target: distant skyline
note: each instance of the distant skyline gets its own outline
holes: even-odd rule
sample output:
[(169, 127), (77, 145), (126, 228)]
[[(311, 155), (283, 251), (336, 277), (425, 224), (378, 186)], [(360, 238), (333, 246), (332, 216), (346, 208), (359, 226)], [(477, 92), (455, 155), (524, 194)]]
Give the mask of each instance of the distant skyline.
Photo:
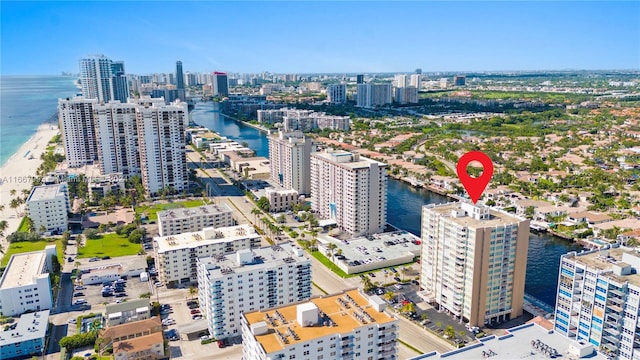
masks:
[(155, 1), (22, 2), (0, 1), (0, 75), (58, 74), (63, 71), (77, 73), (79, 60), (89, 54), (103, 54), (113, 60), (124, 60), (126, 73), (142, 74), (175, 72), (176, 60), (182, 61), (184, 71), (199, 72), (222, 71), (252, 73), (267, 71), (275, 73), (308, 73), (409, 72), (421, 67), (424, 72), (445, 71), (616, 70), (640, 69), (640, 2), (549, 1), (529, 2), (425, 2), (179, 2)]

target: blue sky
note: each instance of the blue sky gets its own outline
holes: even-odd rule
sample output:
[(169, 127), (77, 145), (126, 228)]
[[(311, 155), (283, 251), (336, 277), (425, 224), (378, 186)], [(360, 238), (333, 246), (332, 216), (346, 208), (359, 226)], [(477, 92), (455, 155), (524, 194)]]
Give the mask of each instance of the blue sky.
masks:
[(325, 72), (408, 72), (418, 67), (426, 71), (540, 70), (591, 69), (640, 69), (640, 2), (561, 2), (549, 1), (527, 2), (363, 2), (175, 2), (161, 1), (129, 2), (125, 1), (53, 2), (18, 2), (0, 1), (0, 74), (57, 74), (62, 71), (78, 72), (78, 59), (89, 54), (101, 53), (115, 60), (124, 60), (127, 73), (173, 72), (176, 60), (182, 60), (185, 71), (210, 71), (298, 73)]

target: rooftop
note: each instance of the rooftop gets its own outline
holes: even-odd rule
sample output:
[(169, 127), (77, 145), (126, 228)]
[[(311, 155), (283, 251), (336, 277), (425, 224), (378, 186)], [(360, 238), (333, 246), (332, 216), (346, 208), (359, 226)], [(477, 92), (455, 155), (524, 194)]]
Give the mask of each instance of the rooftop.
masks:
[(114, 353), (123, 352), (129, 353), (133, 353), (147, 349), (157, 344), (163, 344), (164, 340), (163, 337), (162, 332), (156, 332), (149, 335), (147, 335), (122, 341), (116, 342), (113, 345)]
[(629, 248), (621, 247), (613, 248), (580, 252), (582, 253), (571, 252), (563, 256), (565, 259), (571, 259), (592, 269), (602, 272), (609, 272), (606, 276), (620, 283), (628, 282), (636, 286), (640, 286), (640, 274), (636, 273), (632, 273), (625, 275), (617, 275), (613, 272), (619, 267), (625, 267), (630, 266), (637, 269), (640, 268), (640, 254)]
[(42, 274), (41, 271), (43, 269), (46, 262), (46, 256), (45, 251), (36, 251), (32, 252), (22, 253), (12, 255), (4, 273), (0, 281), (0, 289), (4, 289), (27, 285), (35, 284), (34, 278)]
[[(256, 339), (262, 346), (267, 354), (282, 350), (287, 346), (334, 334), (344, 335), (368, 324), (374, 323), (381, 324), (398, 321), (384, 312), (377, 311), (369, 304), (369, 300), (356, 289), (336, 294), (313, 298), (308, 301), (316, 305), (319, 311), (319, 321), (317, 325), (302, 327), (297, 321), (297, 308), (300, 303), (283, 306), (266, 310), (251, 312), (243, 314), (249, 326), (257, 323), (266, 322), (267, 332), (262, 335), (254, 335)], [(278, 334), (287, 341), (283, 342)], [(296, 336), (290, 336), (291, 332)]]
[(107, 329), (103, 329), (99, 332), (101, 337), (110, 338), (125, 336), (142, 332), (142, 331), (151, 329), (156, 328), (161, 328), (161, 320), (159, 316), (155, 316), (148, 319), (130, 322), (118, 325), (108, 327)]
[(140, 308), (145, 307), (150, 308), (150, 299), (138, 299), (136, 300), (129, 300), (125, 302), (119, 303), (115, 303), (107, 304), (105, 311), (107, 315), (114, 313), (120, 312), (135, 311)]
[(155, 237), (154, 239), (157, 244), (158, 253), (162, 253), (178, 249), (187, 248), (195, 248), (200, 246), (236, 241), (234, 240), (260, 238), (260, 235), (256, 233), (255, 229), (247, 224), (218, 228), (209, 227), (197, 232), (192, 232), (169, 236), (161, 237)]
[[(472, 228), (483, 228), (503, 226), (511, 224), (516, 224), (525, 221), (513, 215), (485, 208), (481, 205), (479, 206), (475, 206), (465, 202), (456, 202), (437, 205), (425, 205), (426, 208), (451, 222), (453, 222), (461, 226)], [(476, 209), (481, 209), (484, 211), (489, 211), (490, 215), (488, 219), (477, 219), (469, 215), (468, 210), (474, 210)], [(451, 211), (466, 211), (465, 216), (453, 216)]]
[(254, 271), (266, 268), (271, 268), (275, 265), (280, 264), (285, 264), (309, 261), (301, 249), (296, 248), (287, 242), (286, 244), (279, 245), (250, 250), (250, 249), (241, 250), (234, 254), (230, 254), (211, 257), (212, 256), (203, 257), (198, 259), (199, 264), (206, 266), (210, 277), (221, 277), (231, 272), (243, 272)]
[[(409, 360), (438, 359), (490, 359), (494, 360), (531, 359), (545, 359), (550, 357), (545, 354), (545, 347), (551, 351), (556, 350), (560, 357), (571, 359), (579, 357), (569, 355), (571, 349), (578, 349), (587, 348), (591, 345), (571, 340), (552, 330), (548, 330), (537, 324), (529, 323), (506, 330), (506, 334), (501, 336), (492, 335), (481, 339), (460, 349), (453, 350), (443, 354), (433, 352), (413, 357)], [(594, 360), (605, 359), (604, 355), (596, 354), (589, 356), (584, 356)]]
[(33, 188), (27, 202), (33, 201), (52, 200), (61, 197), (63, 198), (66, 197), (66, 183), (62, 183), (60, 184), (47, 185), (37, 186)]
[(161, 211), (157, 213), (158, 219), (160, 221), (167, 219), (180, 219), (192, 217), (197, 216), (202, 216), (225, 213), (231, 213), (232, 209), (226, 204), (211, 204), (208, 205), (190, 208), (183, 208), (167, 210)]
[(361, 156), (357, 153), (353, 153), (342, 150), (333, 150), (329, 151), (312, 153), (312, 158), (315, 157), (319, 158), (349, 169), (368, 168), (372, 164), (378, 164), (379, 167), (386, 167), (386, 164)]
[(28, 313), (21, 315), (16, 324), (16, 328), (14, 330), (0, 331), (0, 347), (6, 346), (11, 344), (24, 342), (35, 339), (44, 338), (47, 330), (48, 324), (49, 310), (40, 311), (32, 313)]

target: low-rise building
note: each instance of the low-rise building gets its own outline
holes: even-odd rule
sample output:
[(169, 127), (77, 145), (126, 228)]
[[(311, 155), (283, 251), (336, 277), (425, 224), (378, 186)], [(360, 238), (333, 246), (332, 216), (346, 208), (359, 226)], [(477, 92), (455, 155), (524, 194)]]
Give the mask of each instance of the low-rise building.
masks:
[(15, 316), (23, 313), (27, 311), (38, 311), (52, 308), (52, 295), (49, 274), (52, 268), (51, 257), (56, 255), (56, 249), (55, 245), (48, 245), (44, 250), (17, 254), (12, 255), (0, 281), (0, 314), (4, 316)]
[(126, 190), (125, 183), (125, 176), (121, 173), (111, 173), (111, 174), (90, 178), (87, 185), (91, 201), (98, 201), (109, 194), (124, 194)]
[(164, 350), (164, 339), (161, 332), (157, 332), (152, 334), (131, 339), (128, 339), (113, 343), (113, 353), (116, 360), (153, 360), (166, 358)]
[(123, 324), (131, 322), (137, 322), (151, 318), (151, 308), (149, 299), (138, 299), (136, 300), (129, 300), (125, 302), (107, 304), (105, 309), (107, 324), (109, 327)]
[(199, 301), (208, 321), (209, 333), (217, 339), (241, 335), (241, 313), (302, 301), (311, 297), (311, 263), (302, 250), (287, 244), (280, 245), (252, 250), (248, 249), (241, 250), (234, 254), (199, 258), (198, 266)]
[(109, 266), (101, 266), (90, 270), (89, 272), (81, 274), (80, 279), (83, 285), (101, 284), (105, 282), (111, 282), (120, 279), (124, 274), (122, 266), (118, 264), (114, 264)]
[(68, 230), (68, 214), (70, 211), (70, 204), (67, 183), (60, 183), (60, 184), (37, 186), (33, 188), (26, 202), (29, 216), (33, 222), (35, 231), (41, 231), (39, 230), (62, 232)]
[(398, 320), (384, 312), (384, 303), (378, 296), (368, 297), (355, 289), (332, 295), (312, 298), (308, 301), (242, 314), (243, 358), (255, 360), (279, 359), (397, 359), (397, 342)]
[(100, 330), (99, 336), (105, 340), (103, 344), (114, 343), (128, 339), (140, 337), (163, 331), (160, 316), (155, 316), (147, 319), (114, 325), (108, 327)]
[(294, 204), (298, 202), (299, 195), (297, 190), (292, 189), (286, 190), (270, 189), (265, 189), (265, 197), (269, 200), (270, 208), (270, 212), (281, 212), (286, 210), (290, 210)]
[(218, 228), (232, 226), (234, 225), (234, 220), (232, 216), (233, 210), (226, 204), (212, 204), (193, 208), (184, 208), (161, 211), (157, 213), (159, 228), (159, 236), (167, 236), (190, 232), (199, 231), (207, 227), (213, 227)]
[(235, 252), (239, 250), (260, 247), (261, 237), (252, 226), (244, 224), (235, 226), (219, 228), (205, 228), (201, 231), (154, 238), (155, 245), (154, 247), (156, 263), (160, 280), (171, 286), (181, 283), (195, 283), (197, 279), (197, 258), (205, 256), (214, 256)]
[(19, 318), (14, 328), (4, 331), (0, 331), (0, 359), (7, 360), (15, 358), (23, 358), (42, 355), (45, 349), (45, 339), (48, 327), (49, 310), (45, 310), (32, 313), (24, 314)]

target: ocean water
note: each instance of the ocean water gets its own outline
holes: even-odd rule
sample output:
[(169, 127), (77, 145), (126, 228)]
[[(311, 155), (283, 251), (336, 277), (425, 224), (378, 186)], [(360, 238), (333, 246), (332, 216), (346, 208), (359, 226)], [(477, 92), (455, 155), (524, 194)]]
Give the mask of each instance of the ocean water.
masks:
[(0, 76), (0, 166), (4, 165), (7, 160), (34, 134), (39, 125), (44, 122), (54, 120), (57, 124), (57, 116), (51, 117), (56, 113), (58, 98), (72, 97), (80, 91), (75, 85), (76, 77), (48, 76)]

